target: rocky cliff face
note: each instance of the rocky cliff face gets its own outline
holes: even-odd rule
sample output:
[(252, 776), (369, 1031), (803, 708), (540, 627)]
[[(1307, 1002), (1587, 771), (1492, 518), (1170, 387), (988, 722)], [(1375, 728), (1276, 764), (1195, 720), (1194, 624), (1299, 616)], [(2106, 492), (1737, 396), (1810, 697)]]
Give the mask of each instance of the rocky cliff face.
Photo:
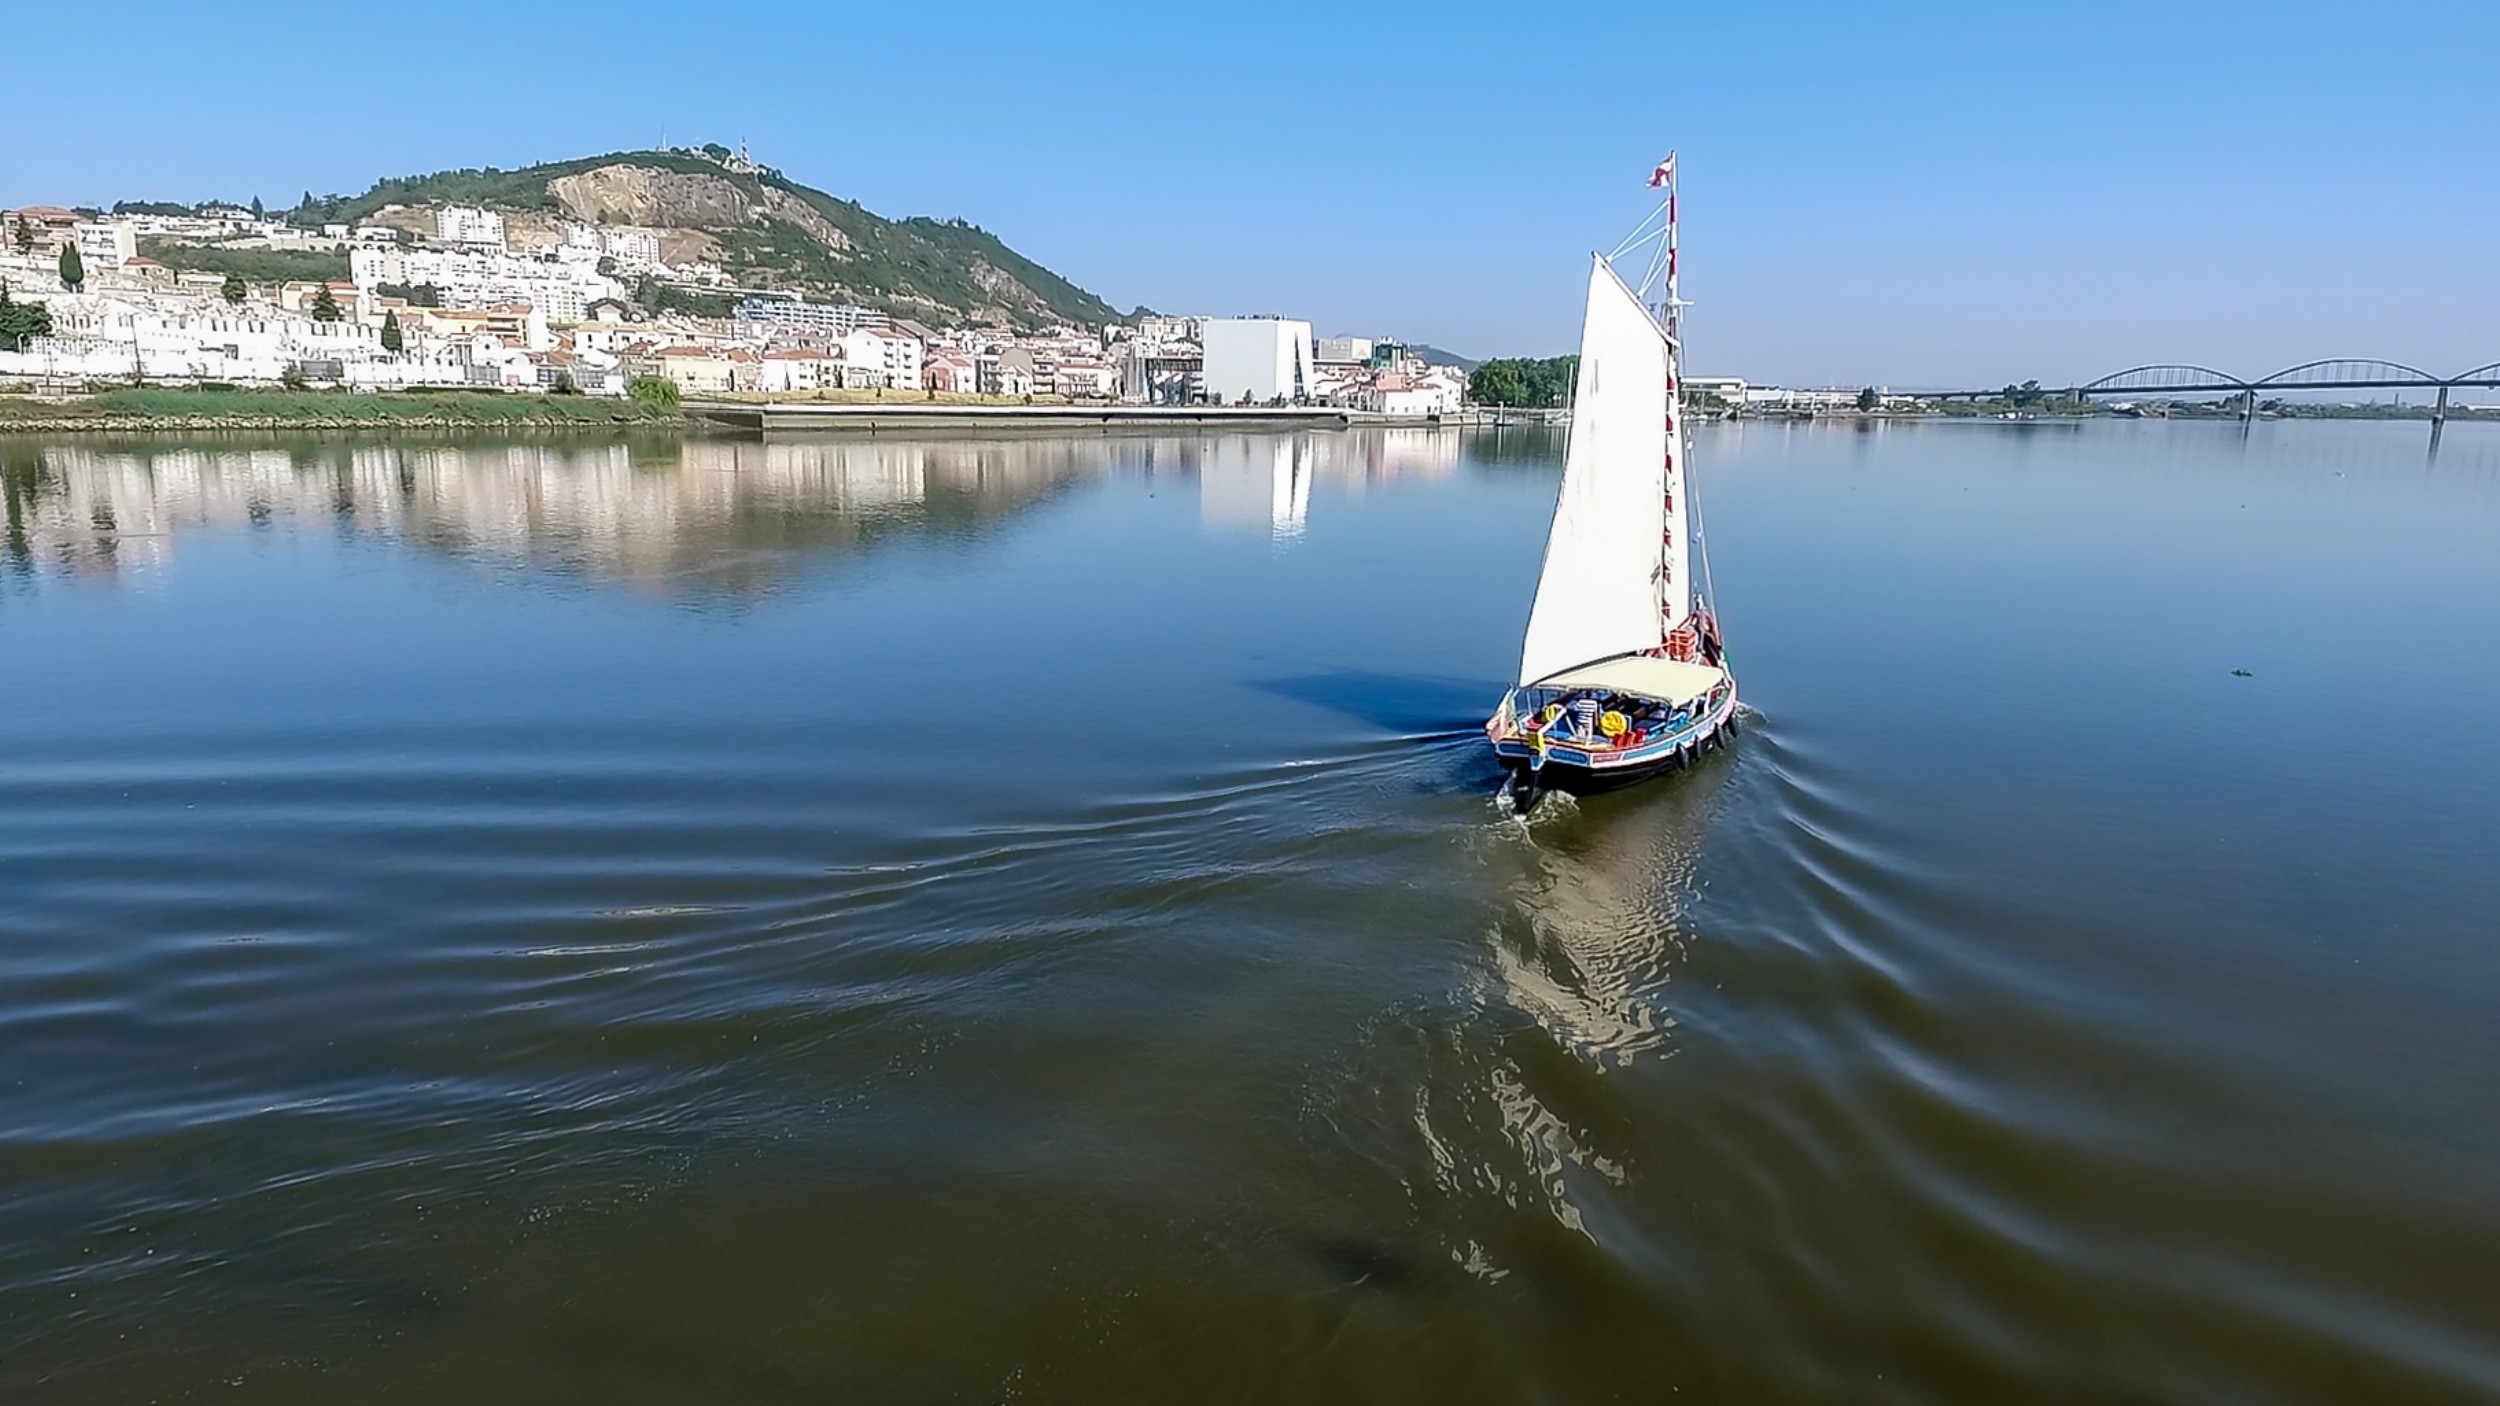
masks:
[(727, 178), (617, 163), (550, 179), (547, 189), (566, 213), (582, 221), (687, 230), (722, 230), (766, 219), (784, 220), (799, 227), (830, 249), (843, 252), (851, 246), (850, 238), (811, 206), (771, 186), (753, 191)]

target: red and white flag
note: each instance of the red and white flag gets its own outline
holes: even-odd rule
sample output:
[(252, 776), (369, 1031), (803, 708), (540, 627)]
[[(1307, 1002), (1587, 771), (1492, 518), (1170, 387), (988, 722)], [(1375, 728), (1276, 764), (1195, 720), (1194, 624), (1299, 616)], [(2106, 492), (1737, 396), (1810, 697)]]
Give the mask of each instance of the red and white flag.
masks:
[(1670, 185), (1675, 178), (1676, 155), (1672, 152), (1654, 168), (1649, 178), (1648, 186), (1654, 189)]

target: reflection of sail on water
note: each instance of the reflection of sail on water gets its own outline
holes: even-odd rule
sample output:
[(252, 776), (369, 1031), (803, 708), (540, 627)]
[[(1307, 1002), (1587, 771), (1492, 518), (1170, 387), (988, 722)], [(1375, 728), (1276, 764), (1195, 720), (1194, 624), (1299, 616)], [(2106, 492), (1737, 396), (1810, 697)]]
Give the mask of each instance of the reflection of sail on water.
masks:
[[(1635, 1173), (1635, 1148), (1588, 1114), (1609, 1097), (1599, 1080), (1669, 1047), (1676, 1025), (1665, 998), (1681, 946), (1679, 900), (1696, 870), (1691, 809), (1649, 811), (1658, 825), (1620, 823), (1575, 850), (1519, 846), (1506, 828), (1494, 852), (1496, 862), (1521, 861), (1489, 936), (1481, 995), (1488, 1009), (1507, 1007), (1532, 1021), (1569, 1058), (1560, 1060), (1525, 1051), (1514, 1041), (1454, 1040), (1449, 1049), (1467, 1062), (1416, 1090), (1411, 1116), (1433, 1166), (1429, 1174), (1441, 1195), (1490, 1204), (1489, 1237), (1452, 1244), (1450, 1253), (1471, 1273), (1495, 1279), (1509, 1271), (1514, 1211), (1533, 1209), (1567, 1230), (1596, 1240), (1604, 1222), (1589, 1214), (1599, 1184), (1622, 1184)], [(1490, 1050), (1490, 1061), (1464, 1052)]]
[(1582, 854), (1537, 853), (1538, 869), (1516, 880), (1510, 921), (1493, 936), (1492, 966), (1504, 1000), (1544, 1025), (1559, 1042), (1593, 1064), (1624, 1063), (1665, 1044), (1675, 1023), (1662, 1007), (1673, 951), (1679, 944), (1675, 895), (1692, 872), (1692, 859), (1681, 834), (1654, 836), (1629, 826), (1599, 838), (1593, 851)]

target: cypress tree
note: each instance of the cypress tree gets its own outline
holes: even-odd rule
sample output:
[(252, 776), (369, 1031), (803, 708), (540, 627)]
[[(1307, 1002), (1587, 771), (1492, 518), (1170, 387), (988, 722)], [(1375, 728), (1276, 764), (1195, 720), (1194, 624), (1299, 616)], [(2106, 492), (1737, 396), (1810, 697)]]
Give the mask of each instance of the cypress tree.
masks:
[(403, 334), (394, 310), (386, 310), (386, 317), (380, 333), (380, 344), (387, 353), (398, 354), (403, 349), (404, 341)]
[(82, 290), (84, 279), (83, 261), (74, 240), (61, 245), (58, 267), (59, 278), (65, 289), (75, 292)]

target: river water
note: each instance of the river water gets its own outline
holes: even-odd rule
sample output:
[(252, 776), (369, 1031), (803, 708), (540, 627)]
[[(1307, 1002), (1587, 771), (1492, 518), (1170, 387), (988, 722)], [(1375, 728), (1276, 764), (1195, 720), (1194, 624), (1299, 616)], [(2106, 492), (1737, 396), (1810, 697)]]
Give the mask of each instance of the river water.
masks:
[(0, 441), (0, 1398), (9, 1401), (2434, 1402), (2500, 1398), (2500, 537), (2500, 434), (2464, 425), (2427, 461), (2418, 424), (2112, 424), (1718, 428), (1696, 446), (1723, 614), (1753, 725), (1694, 773), (1512, 822), (1473, 730), (1516, 658), (1560, 445), (1520, 431), (896, 441)]

